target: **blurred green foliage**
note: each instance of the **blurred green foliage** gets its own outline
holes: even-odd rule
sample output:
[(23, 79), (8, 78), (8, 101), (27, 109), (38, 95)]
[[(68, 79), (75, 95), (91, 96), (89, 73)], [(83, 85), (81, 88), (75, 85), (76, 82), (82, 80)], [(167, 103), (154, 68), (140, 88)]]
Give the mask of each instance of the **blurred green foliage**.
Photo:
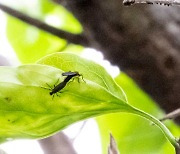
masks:
[[(46, 32), (40, 30), (34, 27), (24, 23), (12, 17), (8, 17), (7, 26), (7, 35), (8, 39), (17, 55), (19, 59), (22, 63), (33, 63), (42, 57), (50, 53), (61, 51), (67, 48), (69, 44), (67, 44), (66, 40), (63, 40)], [(19, 10), (29, 15), (46, 22), (51, 25), (61, 29), (75, 34), (77, 33), (81, 33), (82, 32), (82, 28), (79, 22), (75, 19), (71, 13), (61, 6), (55, 4), (50, 1), (46, 0), (40, 0), (37, 4), (33, 11), (32, 10), (32, 5), (29, 5), (30, 2), (25, 5), (22, 6), (24, 7), (20, 7), (22, 4), (18, 7), (15, 7)], [(77, 51), (82, 50), (82, 47), (76, 46), (77, 45), (71, 45), (70, 48), (71, 50), (73, 46), (73, 51)], [(35, 12), (37, 13), (32, 13)]]
[[(100, 133), (102, 138), (103, 152), (105, 154), (107, 150), (107, 147), (109, 143), (109, 131), (114, 136), (119, 147), (120, 153), (125, 154), (174, 154), (174, 149), (172, 145), (168, 143), (166, 139), (159, 129), (149, 121), (146, 121), (140, 117), (125, 113), (121, 113), (117, 114), (111, 114), (102, 116), (97, 118), (97, 121), (100, 129)], [(128, 76), (122, 73), (116, 78), (116, 82), (122, 87), (126, 94), (129, 104), (130, 104), (151, 114), (159, 118), (163, 116), (163, 112), (148, 95), (143, 92)], [(177, 136), (180, 132), (179, 128), (174, 124), (172, 122), (168, 122), (167, 125), (170, 130)]]

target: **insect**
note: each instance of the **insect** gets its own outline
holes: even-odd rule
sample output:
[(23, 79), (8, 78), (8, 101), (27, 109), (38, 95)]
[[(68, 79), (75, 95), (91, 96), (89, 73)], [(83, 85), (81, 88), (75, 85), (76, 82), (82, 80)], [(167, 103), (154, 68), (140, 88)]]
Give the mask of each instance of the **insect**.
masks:
[(50, 95), (52, 95), (56, 94), (56, 93), (61, 91), (72, 78), (77, 77), (78, 77), (78, 83), (79, 81), (79, 77), (81, 76), (84, 82), (85, 82), (82, 75), (77, 72), (69, 72), (71, 71), (62, 73), (62, 76), (66, 76), (66, 78), (61, 82), (57, 85), (55, 86), (54, 84), (54, 88), (52, 88), (47, 84), (50, 88), (51, 90)]

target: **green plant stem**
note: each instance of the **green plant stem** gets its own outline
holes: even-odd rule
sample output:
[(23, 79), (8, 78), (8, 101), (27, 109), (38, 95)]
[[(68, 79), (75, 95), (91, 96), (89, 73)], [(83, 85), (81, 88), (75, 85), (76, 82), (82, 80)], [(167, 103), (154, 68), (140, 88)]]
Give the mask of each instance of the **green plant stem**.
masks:
[(180, 146), (176, 139), (165, 125), (157, 119), (151, 115), (142, 111), (138, 109), (133, 107), (132, 112), (130, 112), (141, 116), (151, 121), (160, 128), (163, 133), (164, 133), (166, 137), (175, 148), (180, 148)]

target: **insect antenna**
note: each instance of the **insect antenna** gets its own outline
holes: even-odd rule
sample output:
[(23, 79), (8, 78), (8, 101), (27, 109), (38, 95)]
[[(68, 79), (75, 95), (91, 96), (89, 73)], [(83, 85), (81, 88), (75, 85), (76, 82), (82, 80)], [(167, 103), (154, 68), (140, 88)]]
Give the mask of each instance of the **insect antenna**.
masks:
[(46, 85), (50, 88), (46, 88), (52, 90), (53, 89), (47, 82)]
[(59, 80), (59, 77), (58, 79), (54, 85), (54, 87), (58, 84)]

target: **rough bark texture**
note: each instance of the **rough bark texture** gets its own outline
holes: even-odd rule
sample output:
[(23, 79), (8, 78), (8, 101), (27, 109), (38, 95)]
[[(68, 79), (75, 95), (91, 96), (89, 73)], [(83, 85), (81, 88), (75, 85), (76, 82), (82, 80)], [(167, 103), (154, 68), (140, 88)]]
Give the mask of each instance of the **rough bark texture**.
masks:
[[(121, 70), (125, 72), (135, 80), (147, 93), (151, 95), (166, 112), (170, 112), (180, 107), (180, 51), (179, 53), (180, 47), (180, 8), (154, 5), (138, 5), (130, 7), (125, 7), (122, 5), (122, 1), (116, 0), (65, 0), (67, 1), (59, 0), (54, 0), (54, 1), (63, 5), (71, 11), (79, 20), (84, 28), (84, 32), (92, 47), (102, 51), (107, 59), (112, 63), (120, 66)], [(180, 119), (178, 119), (179, 123)]]

